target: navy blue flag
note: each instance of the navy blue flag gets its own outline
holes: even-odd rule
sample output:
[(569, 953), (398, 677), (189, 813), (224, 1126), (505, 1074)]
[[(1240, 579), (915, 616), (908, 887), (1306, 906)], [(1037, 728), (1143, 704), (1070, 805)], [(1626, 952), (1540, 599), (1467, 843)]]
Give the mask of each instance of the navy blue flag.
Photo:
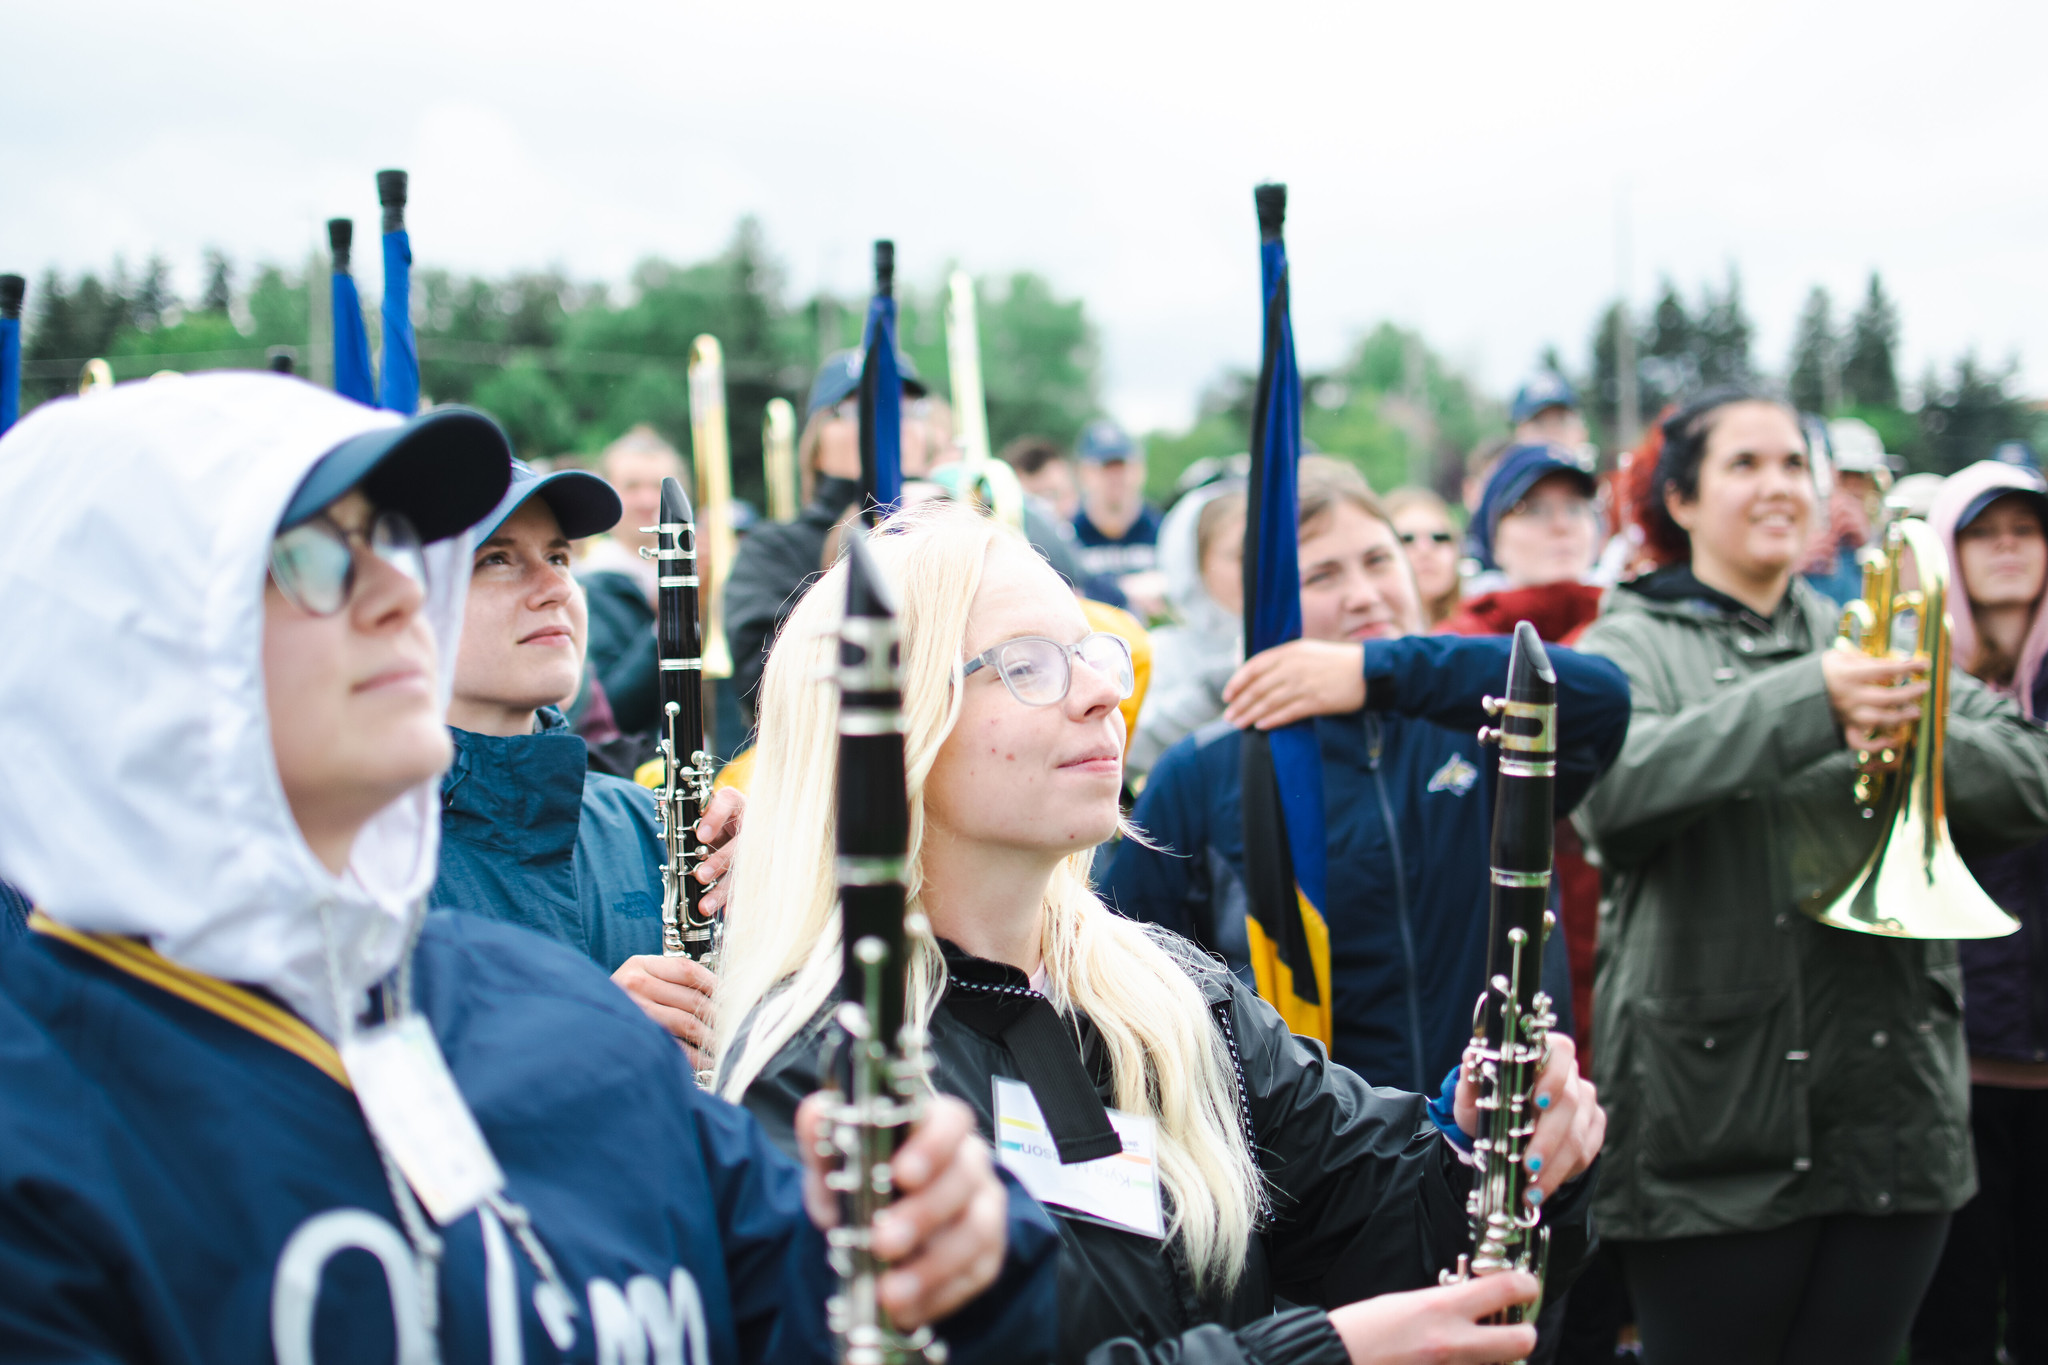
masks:
[(385, 170), (376, 175), (383, 218), (382, 370), (377, 406), (410, 415), (418, 409), (420, 393), (419, 363), (409, 307), (411, 251), (403, 217), (409, 180), (403, 170)]
[[(1328, 929), (1322, 913), (1326, 894), (1326, 851), (1320, 752), (1313, 719), (1265, 730), (1245, 730), (1242, 739), (1242, 788), (1247, 880), (1249, 953), (1259, 994), (1279, 1011), (1293, 1032), (1332, 1043)], [(1247, 657), (1300, 637), (1302, 631), (1297, 538), (1297, 470), (1301, 451), (1301, 385), (1291, 332), (1289, 271), (1282, 232), (1286, 187), (1269, 183), (1254, 190), (1260, 228), (1264, 325), (1262, 365), (1255, 397), (1244, 564), (1244, 629)]]
[(5, 433), (18, 418), (21, 371), (20, 314), (25, 293), (25, 280), (20, 275), (0, 275), (0, 433)]
[(859, 402), (862, 515), (871, 524), (897, 509), (902, 490), (901, 441), (902, 381), (897, 361), (896, 302), (893, 296), (894, 242), (884, 240), (875, 243), (876, 289), (865, 324)]
[(370, 407), (377, 405), (360, 297), (350, 271), (353, 225), (351, 220), (339, 217), (327, 223), (333, 261), (331, 281), (331, 310), (333, 343), (334, 387), (336, 393)]

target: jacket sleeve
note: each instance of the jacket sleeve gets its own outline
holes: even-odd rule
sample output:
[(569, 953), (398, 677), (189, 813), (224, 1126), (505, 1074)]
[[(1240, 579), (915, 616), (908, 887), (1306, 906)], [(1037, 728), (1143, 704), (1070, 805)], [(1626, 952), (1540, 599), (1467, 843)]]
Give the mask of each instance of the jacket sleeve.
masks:
[(1775, 785), (1843, 745), (1830, 707), (1818, 652), (1734, 680), (1706, 700), (1681, 705), (1665, 677), (1668, 661), (1636, 631), (1602, 620), (1581, 641), (1581, 650), (1610, 658), (1627, 673), (1633, 696), (1633, 714), (1619, 757), (1588, 796), (1578, 816), (1580, 826), (1610, 867), (1640, 864), (1707, 811), (1747, 787)]
[(1207, 871), (1208, 819), (1201, 751), (1194, 742), (1185, 740), (1167, 752), (1152, 773), (1131, 817), (1154, 848), (1128, 836), (1119, 842), (1101, 891), (1105, 899), (1126, 917), (1159, 925), (1200, 943), (1200, 926), (1210, 923), (1207, 915), (1193, 913), (1195, 907), (1206, 903), (1209, 891)]
[(655, 713), (658, 690), (658, 655), (653, 628), (654, 617), (637, 583), (624, 574), (606, 571), (591, 574), (582, 580), (588, 606), (589, 658), (622, 730), (632, 733), (648, 728)]
[[(1507, 636), (1464, 637), (1437, 635), (1365, 642), (1366, 707), (1472, 733), (1493, 723), (1481, 704), (1485, 696), (1503, 693), (1513, 639)], [(1630, 726), (1631, 702), (1629, 680), (1613, 663), (1554, 643), (1545, 649), (1558, 677), (1558, 741), (1555, 810), (1560, 817), (1569, 814), (1621, 751)]]
[(782, 625), (811, 578), (820, 572), (824, 538), (828, 531), (802, 518), (792, 523), (761, 527), (742, 541), (724, 592), (725, 630), (733, 664), (733, 682), (750, 722), (757, 708), (757, 693), (768, 653)]
[(1996, 694), (1967, 674), (1952, 672), (1943, 769), (1944, 791), (1952, 834), (1974, 852), (2000, 852), (2048, 834), (2048, 730), (2027, 721), (2015, 700)]
[(1086, 1365), (1347, 1365), (1350, 1358), (1324, 1309), (1302, 1308), (1280, 1312), (1233, 1331), (1210, 1323), (1148, 1346), (1131, 1338), (1116, 1338), (1090, 1348)]

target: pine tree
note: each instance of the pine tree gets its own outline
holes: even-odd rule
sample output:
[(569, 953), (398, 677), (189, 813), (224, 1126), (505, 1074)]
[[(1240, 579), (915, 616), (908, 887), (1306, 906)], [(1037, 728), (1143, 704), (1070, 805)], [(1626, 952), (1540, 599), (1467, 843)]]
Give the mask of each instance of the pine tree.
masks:
[(1925, 457), (1933, 472), (1949, 474), (1973, 462), (1988, 458), (2001, 442), (2028, 437), (2030, 424), (2027, 404), (2008, 390), (2016, 374), (2016, 365), (2010, 363), (2001, 371), (1988, 370), (1971, 352), (1957, 361), (1952, 382), (1944, 383), (1930, 370), (1925, 385), (1920, 421), (1926, 444)]
[(208, 248), (204, 255), (206, 283), (198, 307), (201, 312), (228, 313), (232, 302), (232, 266), (225, 254), (217, 248)]
[(1871, 273), (1864, 304), (1852, 321), (1842, 368), (1843, 394), (1851, 405), (1882, 408), (1897, 408), (1900, 399), (1894, 359), (1899, 327), (1897, 309), (1884, 291), (1878, 273)]
[(130, 296), (130, 317), (136, 327), (145, 331), (152, 330), (166, 321), (165, 314), (177, 308), (178, 301), (171, 287), (168, 262), (160, 255), (152, 254)]
[(1840, 390), (1841, 342), (1834, 327), (1831, 298), (1825, 288), (1816, 285), (1810, 292), (1797, 324), (1790, 366), (1789, 385), (1791, 399), (1802, 411), (1827, 414), (1839, 409), (1841, 398)]
[(1701, 313), (1697, 331), (1698, 376), (1702, 386), (1741, 385), (1753, 382), (1755, 375), (1750, 352), (1754, 329), (1742, 306), (1739, 274), (1731, 264), (1725, 291), (1717, 297), (1711, 287), (1703, 288)]
[(1660, 297), (1647, 321), (1639, 349), (1644, 404), (1642, 410), (1646, 417), (1669, 403), (1697, 390), (1700, 380), (1697, 354), (1699, 342), (1698, 330), (1675, 285), (1667, 276), (1662, 283)]

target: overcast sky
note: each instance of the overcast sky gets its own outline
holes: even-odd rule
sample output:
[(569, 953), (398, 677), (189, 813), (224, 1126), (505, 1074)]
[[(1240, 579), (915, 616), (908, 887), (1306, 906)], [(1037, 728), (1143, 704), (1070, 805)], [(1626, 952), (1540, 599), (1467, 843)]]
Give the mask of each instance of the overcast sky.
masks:
[(1141, 428), (1185, 423), (1201, 386), (1225, 366), (1257, 361), (1255, 182), (1288, 181), (1296, 327), (1306, 363), (1327, 363), (1380, 318), (1414, 325), (1494, 390), (1509, 390), (1549, 342), (1583, 366), (1590, 324), (1621, 283), (1618, 223), (1629, 222), (1627, 286), (1641, 307), (1668, 273), (1688, 292), (1739, 265), (1764, 365), (1781, 368), (1804, 292), (1817, 282), (1852, 304), (1874, 266), (1902, 305), (1905, 378), (1973, 346), (1993, 362), (2019, 355), (2032, 391), (2048, 386), (2048, 197), (2040, 68), (2048, 5), (2000, 3), (1386, 3), (831, 3), (425, 0), (317, 6), (265, 0), (101, 0), (85, 11), (17, 2), (0, 6), (7, 68), (0, 95), (0, 268), (33, 275), (167, 253), (192, 292), (201, 248), (216, 242), (240, 260), (302, 260), (328, 216), (347, 214), (374, 232), (376, 168), (412, 171), (414, 254), (423, 263), (484, 272), (550, 265), (614, 282), (648, 253), (688, 260), (716, 250), (742, 213), (759, 214), (795, 288), (864, 292), (870, 239), (894, 236), (902, 273), (929, 282), (953, 259), (978, 272), (1031, 268), (1085, 299), (1104, 336), (1108, 407)]

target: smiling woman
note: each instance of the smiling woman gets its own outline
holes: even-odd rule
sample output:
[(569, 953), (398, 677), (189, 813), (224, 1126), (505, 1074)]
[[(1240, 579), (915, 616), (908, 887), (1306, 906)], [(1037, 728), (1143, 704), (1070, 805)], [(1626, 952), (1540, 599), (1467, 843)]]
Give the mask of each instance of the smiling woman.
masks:
[[(1616, 660), (1629, 675), (1635, 709), (1622, 754), (1578, 817), (1604, 871), (1595, 1074), (1613, 1109), (1615, 1148), (1598, 1204), (1604, 1235), (1620, 1248), (1649, 1357), (1672, 1362), (1819, 1358), (1881, 1365), (1897, 1356), (1956, 1209), (1973, 1186), (1956, 943), (1849, 935), (1798, 913), (1806, 898), (1858, 864), (1876, 835), (1854, 800), (1854, 750), (1919, 714), (1922, 665), (1830, 649), (1838, 612), (1795, 574), (1817, 501), (1796, 414), (1751, 392), (1711, 393), (1669, 419), (1644, 516), (1690, 557), (1618, 588), (1581, 646)], [(2048, 735), (2026, 723), (2018, 707), (1959, 674), (1951, 686), (1944, 779), (1949, 822), (1958, 842), (2016, 843), (2048, 832)], [(1726, 1313), (1727, 1295), (1700, 1295), (1700, 1284), (1724, 1284), (1748, 1311)]]

